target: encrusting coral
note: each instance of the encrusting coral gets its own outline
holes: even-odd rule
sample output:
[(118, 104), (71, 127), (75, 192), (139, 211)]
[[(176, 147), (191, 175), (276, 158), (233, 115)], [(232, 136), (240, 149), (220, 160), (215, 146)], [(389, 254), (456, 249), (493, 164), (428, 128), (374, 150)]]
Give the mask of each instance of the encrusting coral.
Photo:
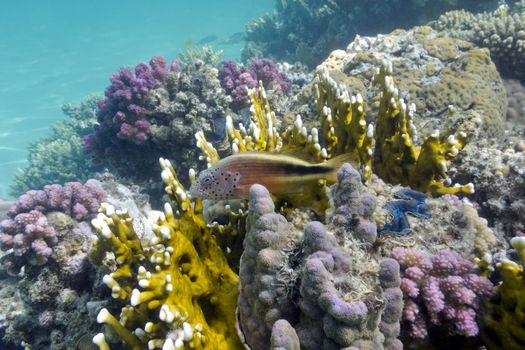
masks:
[[(142, 243), (132, 225), (132, 220), (125, 210), (116, 210), (112, 205), (102, 205), (102, 212), (92, 223), (98, 233), (98, 239), (92, 251), (93, 260), (100, 262), (106, 252), (113, 252), (117, 267), (102, 280), (111, 289), (113, 297), (125, 303), (118, 320), (106, 308), (100, 311), (97, 321), (105, 324), (131, 349), (177, 349), (185, 346), (192, 349), (241, 349), (241, 343), (235, 332), (235, 311), (237, 303), (239, 277), (231, 270), (221, 249), (212, 233), (212, 229), (206, 226), (202, 214), (202, 203), (198, 199), (193, 207), (170, 162), (161, 158), (162, 177), (172, 204), (165, 203), (164, 210), (153, 229), (155, 236), (150, 239), (147, 245)], [(93, 340), (101, 350), (110, 349), (105, 337), (101, 332)]]

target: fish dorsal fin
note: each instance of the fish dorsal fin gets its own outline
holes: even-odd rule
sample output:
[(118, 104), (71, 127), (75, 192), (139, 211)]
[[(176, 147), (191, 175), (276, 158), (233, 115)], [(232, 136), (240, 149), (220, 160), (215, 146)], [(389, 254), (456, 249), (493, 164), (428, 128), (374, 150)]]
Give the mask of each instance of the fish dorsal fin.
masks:
[(329, 183), (335, 183), (337, 180), (337, 173), (341, 167), (344, 163), (348, 163), (354, 168), (358, 169), (358, 162), (356, 161), (351, 153), (347, 153), (336, 156), (321, 164), (333, 170), (326, 178)]
[(318, 163), (315, 158), (314, 156), (307, 152), (304, 148), (300, 147), (294, 147), (290, 148), (286, 148), (284, 151), (280, 152), (280, 154), (300, 159), (306, 161), (310, 163)]
[(348, 163), (354, 167), (354, 168), (358, 168), (358, 162), (356, 161), (351, 153), (346, 153), (337, 156), (326, 161), (323, 165), (333, 168), (337, 170), (345, 163)]

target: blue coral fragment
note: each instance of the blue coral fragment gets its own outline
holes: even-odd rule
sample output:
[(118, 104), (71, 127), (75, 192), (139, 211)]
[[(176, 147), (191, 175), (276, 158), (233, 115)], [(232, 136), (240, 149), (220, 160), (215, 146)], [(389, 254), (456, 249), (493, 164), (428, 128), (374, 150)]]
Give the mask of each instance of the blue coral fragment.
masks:
[(409, 214), (426, 219), (430, 218), (431, 216), (430, 210), (426, 203), (427, 196), (423, 193), (408, 188), (404, 188), (394, 194), (399, 200), (388, 202), (385, 207), (390, 214), (390, 221), (382, 227), (379, 231), (380, 234), (389, 233), (401, 236), (407, 235), (411, 232), (411, 228), (407, 216)]

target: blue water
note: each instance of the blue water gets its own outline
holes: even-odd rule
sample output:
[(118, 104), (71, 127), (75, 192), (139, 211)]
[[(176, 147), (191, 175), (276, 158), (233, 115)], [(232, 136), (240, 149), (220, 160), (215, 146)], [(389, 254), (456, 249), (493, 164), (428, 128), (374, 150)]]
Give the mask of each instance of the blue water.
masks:
[[(249, 20), (270, 11), (274, 4), (274, 0), (207, 0), (193, 1), (171, 0), (96, 0), (82, 1), (60, 0), (38, 1), (2, 1), (0, 16), (0, 198), (7, 197), (8, 187), (17, 168), (23, 168), (26, 163), (26, 146), (48, 132), (52, 123), (63, 118), (60, 108), (62, 104), (69, 102), (80, 102), (84, 96), (92, 94), (102, 95), (111, 73), (125, 65), (134, 65), (155, 55), (163, 55), (170, 59), (175, 58), (188, 39), (198, 42), (203, 37), (214, 35), (225, 41), (233, 33), (242, 31)], [(223, 58), (238, 58), (243, 42), (235, 45), (212, 47), (224, 50)]]

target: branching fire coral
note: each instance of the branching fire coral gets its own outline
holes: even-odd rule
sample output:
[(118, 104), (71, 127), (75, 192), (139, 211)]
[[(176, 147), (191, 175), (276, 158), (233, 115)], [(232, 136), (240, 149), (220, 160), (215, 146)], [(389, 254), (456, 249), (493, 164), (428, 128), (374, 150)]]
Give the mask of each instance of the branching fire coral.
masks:
[[(112, 205), (104, 204), (98, 217), (92, 222), (98, 233), (99, 238), (92, 253), (95, 261), (101, 259), (107, 251), (115, 255), (116, 269), (104, 277), (103, 281), (112, 291), (112, 296), (126, 303), (117, 319), (106, 308), (100, 311), (97, 320), (109, 326), (130, 349), (178, 349), (184, 346), (191, 349), (238, 349), (242, 346), (235, 330), (235, 311), (237, 302), (239, 278), (230, 268), (215, 238), (205, 223), (202, 214), (202, 204), (198, 199), (193, 207), (169, 161), (161, 159), (162, 177), (174, 209), (170, 204), (165, 204), (164, 210), (153, 229), (155, 235), (148, 246), (144, 245), (133, 228), (132, 220), (125, 210), (116, 210)], [(104, 335), (99, 333), (93, 340), (101, 349), (110, 349)]]
[[(317, 98), (316, 102), (317, 110), (323, 116), (321, 139), (329, 158), (348, 152), (352, 153), (366, 178), (370, 178), (372, 172), (390, 183), (410, 186), (414, 189), (436, 195), (464, 193), (468, 194), (473, 192), (473, 184), (448, 186), (450, 182), (447, 173), (448, 162), (458, 154), (465, 144), (467, 135), (461, 134), (455, 136), (441, 137), (438, 131), (425, 138), (420, 146), (416, 145), (418, 135), (411, 119), (415, 110), (415, 104), (408, 104), (401, 98), (392, 76), (392, 65), (385, 62), (377, 71), (371, 83), (379, 88), (379, 111), (374, 124), (366, 124), (363, 99), (360, 95), (350, 97), (345, 88), (334, 81), (326, 68), (320, 69), (316, 86)], [(372, 142), (376, 144), (372, 150)]]

